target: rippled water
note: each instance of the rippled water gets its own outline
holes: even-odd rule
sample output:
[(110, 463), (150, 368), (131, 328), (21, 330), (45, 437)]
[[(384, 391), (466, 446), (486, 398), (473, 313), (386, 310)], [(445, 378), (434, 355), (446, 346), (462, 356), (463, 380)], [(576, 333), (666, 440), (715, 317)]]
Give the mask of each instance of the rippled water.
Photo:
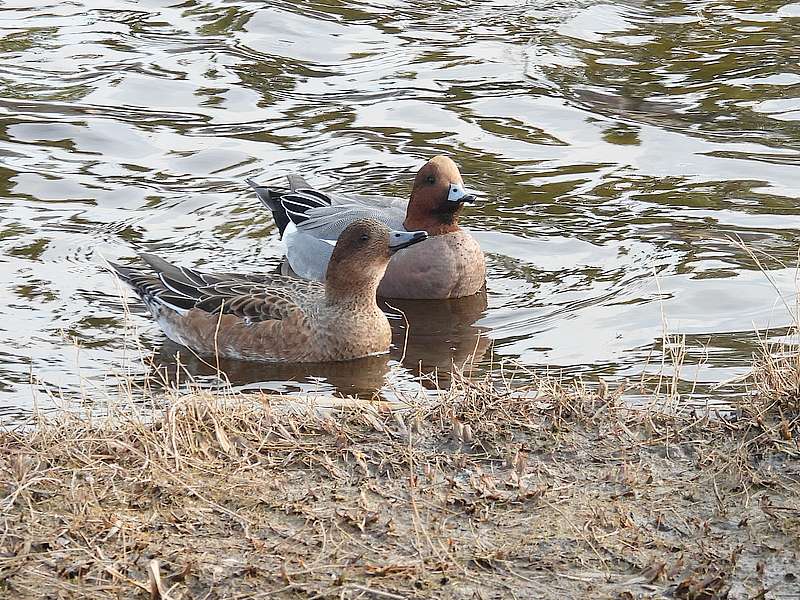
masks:
[[(487, 308), (480, 301), (403, 304), (412, 327), (401, 369), (404, 321), (394, 318), (398, 346), (391, 356), (329, 366), (222, 365), (234, 383), (257, 387), (368, 393), (413, 383), (421, 362), (424, 373), (477, 352), (481, 365), (511, 357), (530, 367), (630, 379), (658, 366), (665, 321), (668, 334), (686, 334), (689, 367), (681, 374), (689, 383), (720, 381), (743, 372), (758, 341), (754, 327), (781, 333), (791, 317), (751, 257), (728, 238), (739, 236), (757, 253), (792, 303), (800, 219), (800, 4), (768, 1), (618, 2), (553, 1), (452, 3), (384, 0), (256, 3), (239, 0), (193, 1), (170, 5), (153, 2), (11, 2), (0, 5), (0, 415), (23, 415), (45, 387), (71, 396), (90, 388), (113, 389), (115, 371), (146, 372), (130, 360), (138, 344), (163, 364), (173, 364), (176, 350), (132, 301), (134, 334), (127, 328), (117, 284), (102, 268), (102, 256), (126, 259), (143, 249), (184, 264), (222, 269), (261, 270), (274, 268), (282, 252), (272, 224), (243, 179), (277, 183), (287, 171), (302, 171), (314, 184), (366, 192), (378, 188), (407, 196), (414, 171), (434, 153), (448, 153), (461, 165), (466, 182), (486, 199), (464, 217), (488, 256)], [(181, 353), (192, 373), (214, 372)]]

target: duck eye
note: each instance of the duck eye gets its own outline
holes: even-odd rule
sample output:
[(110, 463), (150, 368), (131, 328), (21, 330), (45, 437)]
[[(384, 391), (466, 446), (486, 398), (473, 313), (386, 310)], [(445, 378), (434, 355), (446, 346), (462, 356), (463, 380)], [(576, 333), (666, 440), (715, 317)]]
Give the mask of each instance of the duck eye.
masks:
[(433, 175), (429, 175), (426, 179), (427, 183), (432, 184), (434, 184), (436, 181), (435, 177)]
[(360, 241), (365, 242), (369, 240), (369, 235), (365, 233), (360, 236)]

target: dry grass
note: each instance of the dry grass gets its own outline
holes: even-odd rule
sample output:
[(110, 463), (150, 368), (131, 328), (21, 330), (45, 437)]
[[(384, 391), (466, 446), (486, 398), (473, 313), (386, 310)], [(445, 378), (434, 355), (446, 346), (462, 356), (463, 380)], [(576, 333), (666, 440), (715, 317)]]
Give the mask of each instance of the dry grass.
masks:
[(392, 405), (329, 400), (315, 403), (278, 397), (194, 394), (171, 398), (168, 411), (147, 421), (129, 413), (94, 419), (68, 412), (42, 419), (32, 430), (0, 432), (0, 596), (11, 598), (378, 598), (504, 598), (671, 597), (692, 599), (797, 597), (800, 593), (800, 502), (797, 419), (782, 427), (743, 409), (739, 421), (631, 409), (602, 383), (596, 391), (525, 374), (528, 385), (515, 389), (497, 373), (479, 382), (455, 375), (451, 389), (427, 405)]
[(786, 440), (791, 438), (789, 423), (800, 414), (800, 338), (800, 250), (798, 250), (798, 260), (794, 267), (795, 273), (795, 291), (790, 297), (783, 292), (770, 271), (765, 265), (765, 261), (775, 262), (780, 269), (788, 269), (787, 265), (765, 254), (756, 252), (740, 239), (730, 239), (737, 248), (747, 253), (777, 294), (777, 306), (782, 306), (792, 325), (783, 339), (789, 342), (769, 342), (769, 332), (763, 333), (759, 350), (753, 357), (753, 367), (747, 378), (754, 387), (753, 400), (743, 407), (747, 415), (762, 426), (766, 423), (777, 424), (782, 430), (782, 435)]
[(791, 416), (800, 413), (800, 352), (797, 347), (789, 348), (764, 343), (760, 352), (755, 358), (751, 377), (756, 393), (758, 412), (764, 415), (777, 415), (784, 421), (787, 415)]

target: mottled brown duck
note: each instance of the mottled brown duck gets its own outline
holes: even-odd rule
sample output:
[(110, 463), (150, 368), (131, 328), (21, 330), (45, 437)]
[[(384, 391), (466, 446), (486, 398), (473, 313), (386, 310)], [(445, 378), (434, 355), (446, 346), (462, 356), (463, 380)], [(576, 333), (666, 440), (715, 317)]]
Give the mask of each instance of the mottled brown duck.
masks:
[(170, 339), (201, 354), (245, 360), (307, 362), (342, 361), (387, 352), (390, 346), (391, 332), (387, 318), (377, 305), (375, 293), (392, 255), (429, 237), (422, 231), (392, 231), (384, 224), (372, 219), (360, 219), (349, 224), (338, 238), (330, 258), (324, 284), (278, 274), (243, 275), (230, 273), (211, 274), (173, 265), (151, 254), (140, 255), (152, 271), (109, 263), (117, 275), (134, 289), (164, 332)]

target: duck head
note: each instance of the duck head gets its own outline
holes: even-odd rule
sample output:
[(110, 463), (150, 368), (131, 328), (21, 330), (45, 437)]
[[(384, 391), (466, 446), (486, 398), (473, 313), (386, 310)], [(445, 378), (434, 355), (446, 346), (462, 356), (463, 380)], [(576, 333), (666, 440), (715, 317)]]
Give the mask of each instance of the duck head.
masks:
[(331, 297), (366, 295), (374, 301), (376, 291), (392, 255), (399, 250), (427, 239), (428, 235), (425, 231), (393, 231), (381, 222), (371, 219), (359, 219), (350, 224), (338, 238), (328, 265), (326, 275), (326, 296)]
[(440, 235), (458, 230), (458, 217), (465, 202), (475, 202), (475, 196), (467, 192), (457, 166), (449, 157), (437, 156), (430, 160), (419, 170), (414, 181), (404, 226), (408, 230), (424, 230), (430, 235)]

